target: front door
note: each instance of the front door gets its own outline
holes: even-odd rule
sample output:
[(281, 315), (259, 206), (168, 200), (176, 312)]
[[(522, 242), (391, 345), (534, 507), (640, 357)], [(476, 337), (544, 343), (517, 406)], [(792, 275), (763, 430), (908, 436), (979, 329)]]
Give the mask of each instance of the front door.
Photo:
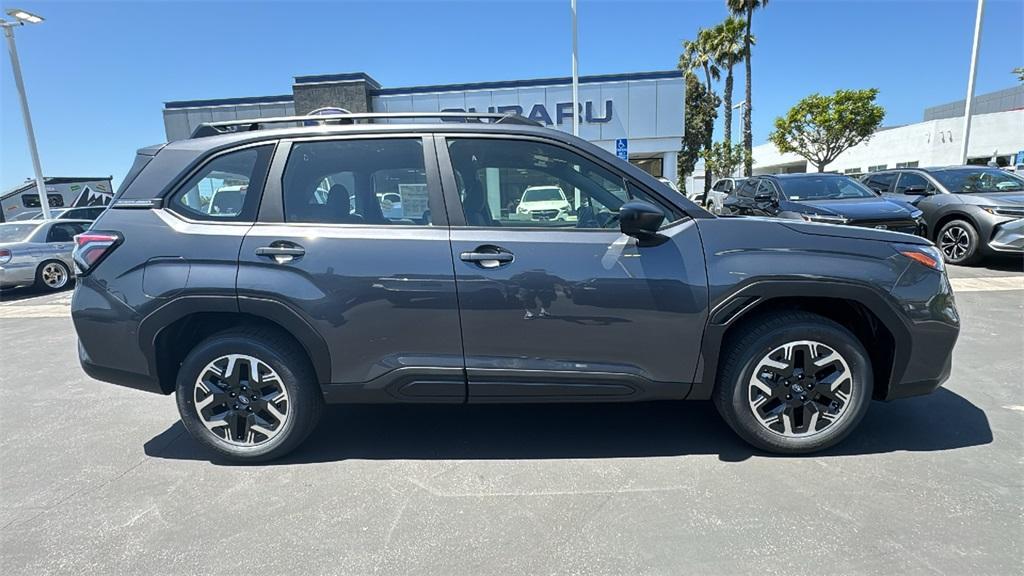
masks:
[[(533, 139), (451, 136), (437, 141), (451, 226), (451, 244), (457, 282), (470, 401), (581, 399), (619, 399), (686, 395), (694, 376), (707, 303), (707, 287), (702, 249), (695, 223), (657, 199), (656, 193), (627, 179), (607, 165), (555, 143)], [(617, 212), (623, 202), (637, 197), (663, 207), (666, 214), (665, 243), (644, 248), (618, 231)]]
[(442, 201), (432, 138), (397, 136), (319, 139), (282, 142), (273, 161), (257, 224), (247, 233), (241, 249), (237, 286), (241, 311), (265, 316), (286, 318), (295, 312), (317, 334), (330, 357), (329, 382), (323, 382), (326, 395), (337, 401), (383, 401), (392, 400), (462, 402), (465, 397), (462, 346), (447, 224)]

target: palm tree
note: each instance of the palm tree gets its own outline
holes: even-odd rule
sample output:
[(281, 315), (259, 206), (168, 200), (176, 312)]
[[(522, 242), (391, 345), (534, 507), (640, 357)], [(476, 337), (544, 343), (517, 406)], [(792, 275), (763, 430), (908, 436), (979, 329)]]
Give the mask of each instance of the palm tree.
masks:
[[(714, 57), (718, 66), (726, 71), (725, 85), (723, 94), (724, 112), (724, 141), (731, 144), (732, 116), (732, 98), (734, 81), (733, 72), (734, 66), (746, 57), (747, 44), (744, 40), (745, 23), (741, 18), (729, 17), (713, 29), (714, 33)], [(751, 38), (751, 45), (755, 40)]]
[[(713, 142), (713, 126), (717, 101), (717, 97), (714, 93), (712, 82), (720, 79), (720, 70), (715, 59), (715, 52), (714, 35), (711, 30), (699, 29), (696, 41), (686, 40), (683, 44), (683, 52), (680, 56), (678, 66), (685, 75), (699, 69), (704, 72), (707, 92), (714, 102), (706, 127), (706, 135), (704, 145), (704, 150), (710, 150)], [(705, 163), (704, 191), (706, 196), (711, 186), (711, 173)]]
[(752, 175), (752, 139), (751, 116), (752, 111), (751, 68), (751, 52), (750, 47), (753, 42), (753, 37), (751, 33), (751, 23), (754, 10), (765, 7), (769, 0), (726, 0), (727, 6), (733, 14), (743, 16), (745, 20), (745, 34), (744, 38), (745, 50), (745, 80), (746, 84), (745, 89), (746, 105), (744, 111), (743, 134), (743, 144), (746, 152), (744, 162), (744, 174), (748, 177)]

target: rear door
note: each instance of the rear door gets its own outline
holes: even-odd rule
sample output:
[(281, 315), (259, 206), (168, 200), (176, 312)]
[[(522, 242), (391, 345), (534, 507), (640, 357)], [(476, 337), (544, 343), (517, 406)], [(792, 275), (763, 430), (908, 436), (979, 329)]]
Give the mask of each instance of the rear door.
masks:
[[(533, 138), (485, 135), (452, 135), (437, 139), (452, 232), (451, 247), (456, 274), (470, 401), (634, 399), (649, 397), (684, 397), (693, 378), (707, 309), (707, 291), (703, 252), (695, 222), (658, 200), (657, 193), (625, 177), (610, 166), (559, 143)], [(629, 199), (642, 199), (662, 208), (666, 215), (663, 244), (642, 247), (618, 230), (617, 209)], [(572, 209), (551, 219), (538, 220), (517, 207), (525, 190), (542, 186), (560, 188)]]
[(312, 330), (313, 348), (321, 347), (328, 358), (313, 359), (329, 365), (325, 392), (336, 400), (381, 401), (396, 398), (427, 401), (462, 402), (465, 396), (462, 348), (449, 235), (432, 140), (415, 134), (342, 137), (281, 141), (269, 175), (258, 220), (244, 240), (239, 257), (238, 291), (241, 310), (290, 322), (297, 317)]

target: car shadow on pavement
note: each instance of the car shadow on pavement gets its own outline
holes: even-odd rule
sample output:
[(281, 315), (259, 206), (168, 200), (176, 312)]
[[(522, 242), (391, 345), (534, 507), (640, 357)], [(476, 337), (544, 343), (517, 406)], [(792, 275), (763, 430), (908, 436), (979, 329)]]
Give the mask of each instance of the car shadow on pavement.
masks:
[[(308, 440), (294, 453), (267, 465), (295, 464), (360, 459), (549, 459), (675, 456), (695, 454), (717, 454), (722, 461), (739, 462), (756, 455), (771, 456), (747, 446), (724, 424), (710, 402), (662, 402), (627, 404), (469, 405), (396, 405), (326, 406), (321, 423)], [(932, 395), (890, 403), (874, 402), (860, 427), (838, 447), (813, 455), (823, 457), (894, 452), (947, 450), (991, 443), (993, 436), (984, 412), (959, 395), (942, 388)], [(145, 444), (145, 453), (151, 457), (224, 462), (190, 438), (179, 421)]]

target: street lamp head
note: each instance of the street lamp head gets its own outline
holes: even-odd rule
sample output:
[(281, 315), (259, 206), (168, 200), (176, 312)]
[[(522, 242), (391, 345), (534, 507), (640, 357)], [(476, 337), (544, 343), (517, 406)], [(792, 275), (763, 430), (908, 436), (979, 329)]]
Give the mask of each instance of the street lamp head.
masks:
[(5, 11), (8, 15), (18, 20), (26, 23), (35, 24), (43, 22), (44, 18), (38, 15), (16, 8), (12, 8)]

